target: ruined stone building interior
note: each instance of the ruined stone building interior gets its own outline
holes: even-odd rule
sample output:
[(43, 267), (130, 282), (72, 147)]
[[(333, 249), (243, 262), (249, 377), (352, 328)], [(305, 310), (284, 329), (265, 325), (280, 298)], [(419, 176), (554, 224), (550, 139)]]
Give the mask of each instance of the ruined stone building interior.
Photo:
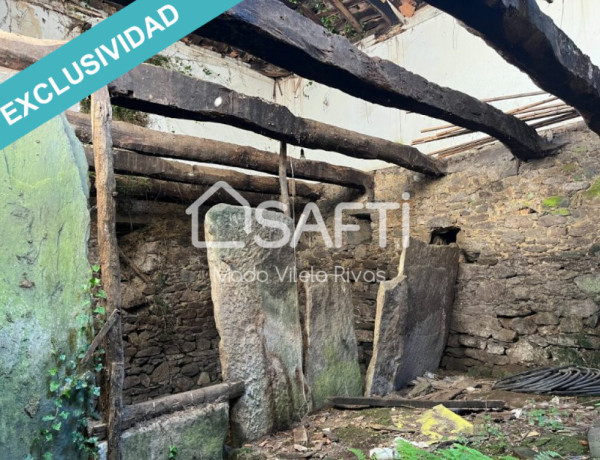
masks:
[[(117, 292), (107, 289), (103, 236), (106, 226), (94, 120), (98, 103), (90, 98), (1, 151), (8, 168), (0, 167), (3, 277), (0, 300), (0, 459), (47, 458), (199, 459), (344, 458), (592, 458), (600, 453), (600, 227), (600, 3), (594, 0), (474, 0), (470, 3), (445, 0), (246, 0), (107, 86), (112, 109), (110, 128), (116, 185), (113, 229), (117, 243)], [(132, 2), (125, 0), (1, 0), (0, 5), (0, 75), (3, 81)], [(55, 376), (74, 376), (62, 365), (72, 359), (87, 327), (108, 342), (90, 351), (100, 399), (81, 427), (69, 419), (57, 427)], [(125, 370), (120, 383), (113, 380), (117, 363)], [(111, 316), (111, 292), (121, 298)], [(116, 397), (118, 424), (109, 416)], [(83, 432), (75, 447), (70, 432)], [(82, 283), (92, 303), (83, 304)], [(103, 368), (100, 349), (110, 354)], [(82, 330), (77, 318), (89, 316)]]

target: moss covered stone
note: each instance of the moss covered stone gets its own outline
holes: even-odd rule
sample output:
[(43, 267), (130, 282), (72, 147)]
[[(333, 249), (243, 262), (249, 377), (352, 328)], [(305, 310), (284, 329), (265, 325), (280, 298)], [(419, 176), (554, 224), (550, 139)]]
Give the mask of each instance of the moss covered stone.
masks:
[(564, 197), (558, 196), (552, 196), (542, 200), (542, 206), (546, 208), (550, 208), (567, 207), (568, 205), (568, 199)]
[(123, 460), (164, 460), (169, 458), (169, 450), (171, 446), (177, 448), (177, 458), (184, 459), (221, 460), (223, 456), (223, 450), (228, 427), (228, 421), (229, 403), (220, 403), (201, 407), (158, 418), (125, 432), (122, 438)]
[[(282, 238), (279, 230), (257, 224), (253, 209), (220, 204), (210, 209), (205, 218), (205, 233), (207, 242), (244, 242), (243, 247), (233, 248), (211, 247), (207, 250), (216, 325), (221, 339), (219, 348), (224, 380), (243, 380), (246, 384), (245, 394), (231, 406), (232, 442), (238, 445), (261, 437), (275, 430), (287, 428), (291, 423), (301, 420), (307, 411), (304, 376), (302, 366), (302, 339), (297, 284), (291, 275), (296, 266), (295, 253), (290, 245), (278, 248), (265, 248), (257, 244), (255, 237), (274, 243)], [(292, 228), (292, 220), (280, 213), (266, 211), (263, 218), (279, 223), (280, 227)], [(248, 218), (253, 225), (253, 231), (247, 233), (244, 226)]]
[(597, 179), (592, 185), (585, 193), (586, 198), (596, 198), (600, 197), (600, 179)]
[(354, 324), (354, 312), (350, 284), (331, 276), (324, 280), (314, 279), (306, 283), (306, 307), (304, 313), (305, 361), (304, 365), (306, 377), (311, 391), (313, 409), (319, 409), (328, 403), (327, 398), (331, 396), (362, 396), (363, 387), (358, 356), (358, 350)]
[[(54, 411), (52, 400), (48, 396), (48, 370), (58, 365), (53, 351), (72, 357), (79, 339), (76, 317), (86, 311), (83, 286), (89, 277), (87, 246), (89, 227), (87, 165), (83, 149), (64, 117), (60, 116), (50, 121), (0, 152), (0, 219), (2, 230), (0, 245), (0, 443), (3, 458), (19, 460), (34, 451), (42, 417)], [(71, 432), (66, 432), (54, 442), (56, 458), (78, 458), (70, 449)]]

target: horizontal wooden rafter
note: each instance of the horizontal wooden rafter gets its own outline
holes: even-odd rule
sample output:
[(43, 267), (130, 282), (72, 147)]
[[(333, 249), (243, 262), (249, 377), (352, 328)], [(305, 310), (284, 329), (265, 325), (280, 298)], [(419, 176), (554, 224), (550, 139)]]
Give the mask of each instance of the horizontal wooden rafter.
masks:
[[(248, 191), (265, 194), (277, 195), (280, 191), (278, 178), (246, 174), (227, 169), (214, 168), (138, 154), (127, 150), (119, 149), (114, 149), (115, 154), (114, 165), (115, 173), (159, 179), (169, 181), (190, 184), (210, 186), (220, 181), (224, 181), (238, 191)], [(290, 187), (294, 187), (297, 195), (315, 200), (321, 197), (323, 189), (317, 184), (311, 184), (300, 181), (295, 181)], [(90, 169), (94, 168), (91, 145), (84, 145)]]
[[(335, 152), (361, 159), (382, 160), (417, 172), (436, 177), (443, 175), (438, 163), (413, 147), (358, 133), (316, 121), (295, 116), (286, 107), (257, 98), (241, 94), (217, 84), (197, 79), (172, 70), (146, 64), (142, 64), (110, 84), (109, 88), (113, 102), (128, 108), (171, 117), (221, 123), (252, 131), (292, 145)], [(36, 49), (39, 41), (9, 34), (2, 34), (0, 42), (0, 63), (5, 62), (13, 69), (20, 70), (36, 61), (48, 47), (42, 44), (42, 49)], [(284, 7), (299, 17), (303, 17)], [(311, 20), (305, 20), (312, 25)]]
[(241, 94), (217, 84), (201, 80), (173, 71), (150, 65), (143, 64), (108, 85), (115, 103), (129, 108), (171, 117), (221, 123), (247, 130), (290, 144), (308, 148), (330, 151), (361, 159), (381, 160), (432, 176), (441, 176), (442, 172), (435, 161), (427, 157), (415, 148), (293, 115), (288, 108), (259, 98)]
[(300, 15), (296, 14), (277, 0), (246, 0), (201, 28), (196, 33), (236, 46), (299, 75), (339, 89), (354, 96), (380, 105), (413, 111), (477, 131), (485, 132), (506, 144), (517, 157), (526, 160), (547, 156), (553, 150), (533, 129), (517, 119), (491, 106), (463, 93), (439, 86), (389, 61), (370, 57), (342, 37), (331, 34)]
[[(118, 199), (120, 203), (122, 199), (132, 199), (144, 201), (176, 203), (190, 205), (211, 188), (206, 186), (154, 179), (145, 177), (122, 175), (116, 175)], [(278, 200), (280, 196), (273, 194), (262, 194), (243, 191), (238, 192), (254, 207), (266, 201)], [(220, 190), (207, 200), (206, 205), (212, 205), (221, 203), (232, 204), (239, 204), (233, 197), (224, 190)], [(95, 196), (94, 181), (92, 176), (91, 197)], [(297, 201), (302, 201), (299, 196)]]
[(600, 134), (600, 70), (552, 20), (552, 19), (541, 11), (535, 0), (474, 0), (467, 2), (452, 0), (432, 0), (427, 2), (450, 14), (466, 25), (468, 30), (481, 37), (506, 60), (528, 74), (539, 87), (556, 96), (579, 111), (593, 131)]
[[(260, 150), (250, 147), (190, 136), (157, 131), (123, 122), (112, 122), (113, 143), (115, 147), (149, 155), (206, 163), (210, 163), (241, 168), (277, 175), (280, 167), (278, 154)], [(373, 175), (359, 170), (317, 161), (288, 158), (288, 176), (296, 178), (341, 185), (353, 188), (366, 189), (372, 187)], [(67, 117), (80, 140), (85, 143), (91, 143), (91, 123), (88, 115), (68, 111)]]

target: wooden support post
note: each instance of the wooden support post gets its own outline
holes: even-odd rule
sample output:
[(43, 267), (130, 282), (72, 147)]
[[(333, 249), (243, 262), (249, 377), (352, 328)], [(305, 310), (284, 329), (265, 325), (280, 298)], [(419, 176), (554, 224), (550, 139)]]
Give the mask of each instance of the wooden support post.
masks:
[[(113, 165), (112, 139), (110, 129), (112, 118), (112, 108), (108, 91), (105, 87), (92, 95), (92, 102), (91, 106), (95, 169), (96, 173), (98, 242), (103, 287), (106, 294), (106, 314), (111, 316), (113, 312), (121, 313), (121, 298), (119, 252), (116, 234), (116, 182)], [(108, 432), (107, 460), (121, 460), (121, 454), (122, 392), (124, 376), (124, 359), (122, 339), (121, 314), (117, 314), (115, 322), (106, 335), (106, 367), (107, 377), (104, 381), (103, 396), (101, 406), (107, 422)]]
[(290, 200), (287, 177), (287, 145), (285, 142), (281, 142), (280, 145), (279, 171), (279, 175), (281, 190), (281, 195), (280, 200), (284, 206), (284, 212), (286, 216), (291, 217), (291, 213)]

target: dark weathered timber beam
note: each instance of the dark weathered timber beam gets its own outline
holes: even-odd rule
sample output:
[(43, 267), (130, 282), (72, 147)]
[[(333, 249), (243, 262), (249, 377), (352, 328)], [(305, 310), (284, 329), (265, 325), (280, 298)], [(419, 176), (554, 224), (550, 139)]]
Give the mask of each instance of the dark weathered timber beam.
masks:
[[(114, 169), (117, 173), (190, 184), (211, 186), (220, 181), (224, 181), (238, 191), (248, 191), (265, 194), (278, 195), (280, 191), (279, 178), (245, 174), (233, 170), (214, 168), (164, 159), (162, 158), (142, 155), (122, 149), (114, 149), (115, 154), (114, 163)], [(295, 181), (295, 185), (290, 184), (290, 188), (295, 186), (296, 194), (299, 196), (317, 200), (322, 195), (321, 186), (300, 181)], [(91, 146), (84, 145), (89, 167), (94, 168)]]
[[(206, 186), (167, 181), (136, 176), (116, 175), (118, 200), (119, 202), (123, 199), (136, 199), (145, 201), (177, 203), (182, 204), (191, 205), (211, 187), (207, 185)], [(239, 192), (253, 208), (266, 201), (279, 199), (279, 195), (262, 194), (244, 191)], [(206, 205), (212, 205), (221, 203), (232, 204), (238, 204), (233, 197), (223, 190), (220, 190), (207, 200)], [(92, 176), (92, 187), (90, 192), (91, 196), (95, 196), (94, 180)], [(298, 199), (299, 203), (303, 200)]]
[(329, 397), (328, 399), (335, 407), (346, 407), (350, 406), (367, 407), (402, 407), (420, 409), (427, 409), (432, 408), (438, 405), (443, 405), (452, 410), (503, 410), (506, 406), (505, 401), (497, 400), (449, 401), (436, 401), (387, 398), (359, 397), (348, 397), (341, 396), (337, 397)]
[[(436, 161), (424, 155), (416, 148), (357, 133), (315, 121), (294, 116), (286, 107), (265, 101), (259, 98), (243, 95), (219, 85), (184, 75), (178, 72), (150, 65), (142, 64), (109, 85), (114, 102), (129, 108), (172, 117), (222, 123), (253, 131), (283, 142), (308, 148), (327, 150), (362, 159), (372, 159), (381, 160), (435, 177), (443, 175)], [(3, 33), (0, 42), (0, 62), (6, 62), (11, 69), (20, 70), (37, 61), (48, 47), (45, 41), (29, 39), (16, 35)], [(41, 49), (36, 48), (39, 41)], [(12, 46), (13, 40), (18, 47)]]
[(428, 3), (448, 13), (458, 19), (473, 33), (482, 38), (506, 60), (528, 74), (539, 87), (556, 96), (579, 111), (593, 131), (600, 134), (600, 70), (553, 21), (553, 20), (541, 11), (535, 0), (473, 0), (468, 2), (452, 0), (428, 0)]
[(381, 160), (432, 176), (441, 176), (442, 172), (435, 161), (412, 147), (365, 135), (316, 121), (295, 116), (288, 108), (262, 99), (241, 94), (220, 85), (190, 77), (179, 72), (150, 65), (143, 64), (111, 83), (109, 87), (114, 102), (125, 107), (171, 117), (221, 123), (252, 131), (286, 143), (303, 147), (331, 151), (358, 158)]
[[(190, 136), (156, 131), (127, 123), (113, 121), (112, 126), (113, 143), (115, 147), (149, 155), (230, 166), (279, 175), (279, 156), (275, 153), (263, 151), (250, 147)], [(288, 158), (287, 172), (290, 177), (334, 184), (360, 189), (367, 189), (372, 187), (373, 178), (371, 174), (355, 169), (312, 160)], [(91, 143), (91, 125), (89, 115), (67, 111), (67, 117), (78, 137), (84, 143)]]
[(199, 29), (198, 34), (235, 46), (299, 75), (339, 89), (347, 93), (373, 103), (411, 111), (447, 121), (477, 131), (482, 131), (500, 140), (510, 148), (514, 155), (524, 160), (544, 157), (552, 150), (534, 129), (518, 119), (463, 93), (439, 86), (389, 61), (369, 57), (344, 38), (330, 33), (289, 9), (277, 0), (246, 0)]

